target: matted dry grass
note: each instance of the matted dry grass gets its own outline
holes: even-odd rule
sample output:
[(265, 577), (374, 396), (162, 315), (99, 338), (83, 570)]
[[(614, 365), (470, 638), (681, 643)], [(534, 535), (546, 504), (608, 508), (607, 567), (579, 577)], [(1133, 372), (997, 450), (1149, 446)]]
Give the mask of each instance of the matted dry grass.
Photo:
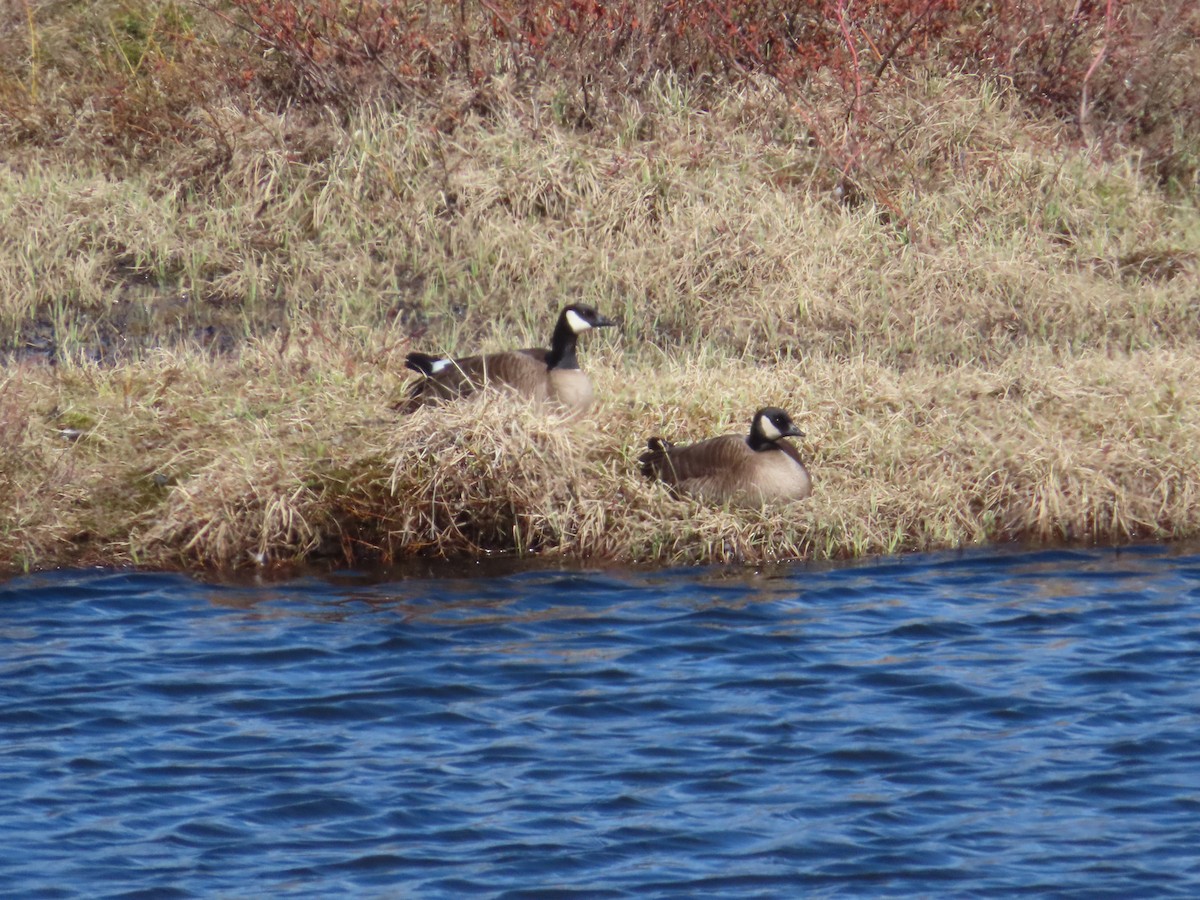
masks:
[[(1059, 360), (1038, 352), (1016, 354), (1000, 366), (912, 367), (902, 372), (867, 362), (820, 359), (766, 366), (734, 361), (719, 369), (707, 361), (613, 365), (610, 358), (591, 367), (604, 400), (587, 420), (569, 422), (497, 393), (401, 416), (386, 405), (400, 383), (392, 371), (362, 366), (340, 355), (300, 354), (262, 345), (232, 362), (160, 354), (132, 368), (31, 369), (8, 375), (0, 387), (5, 433), (0, 495), (13, 517), (0, 534), (0, 556), (19, 566), (69, 560), (152, 565), (235, 565), (328, 558), (341, 562), (516, 552), (632, 562), (687, 562), (840, 557), (1011, 540), (1091, 542), (1194, 536), (1200, 528), (1200, 411), (1188, 400), (1200, 387), (1200, 371), (1190, 356), (1166, 349), (1113, 356), (1091, 352)], [(767, 401), (790, 408), (809, 436), (802, 444), (817, 487), (808, 501), (760, 513), (704, 507), (639, 478), (634, 458), (652, 432), (684, 440), (746, 429), (752, 408)], [(38, 411), (20, 422), (16, 408)]]

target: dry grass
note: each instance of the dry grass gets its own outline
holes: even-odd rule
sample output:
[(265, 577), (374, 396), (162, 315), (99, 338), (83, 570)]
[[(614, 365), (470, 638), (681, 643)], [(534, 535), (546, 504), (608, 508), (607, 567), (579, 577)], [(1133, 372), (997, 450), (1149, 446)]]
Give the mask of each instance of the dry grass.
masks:
[[(843, 205), (832, 191), (837, 179), (793, 130), (773, 96), (743, 88), (699, 109), (679, 84), (665, 78), (589, 132), (563, 125), (547, 107), (498, 90), (487, 112), (467, 114), (449, 134), (419, 115), (369, 108), (347, 124), (228, 109), (219, 116), (222, 141), (197, 141), (124, 178), (50, 158), (7, 168), (0, 187), (0, 333), (19, 334), (33, 321), (55, 331), (58, 365), (11, 362), (0, 374), (0, 565), (12, 569), (76, 562), (184, 566), (520, 553), (651, 563), (839, 557), (1010, 540), (1097, 542), (1179, 538), (1200, 534), (1200, 434), (1196, 262), (1200, 214), (1171, 200), (1138, 169), (1136, 156), (1093, 159), (974, 79), (926, 79), (890, 106), (898, 157), (886, 177), (904, 204), (905, 223), (872, 204)], [(543, 343), (562, 299), (579, 297), (624, 320), (620, 334), (590, 334), (580, 352), (602, 400), (582, 423), (566, 423), (494, 395), (400, 417), (389, 409), (405, 382), (401, 361), (412, 340), (423, 349), (468, 350)], [(634, 460), (650, 433), (684, 441), (747, 428), (752, 410), (769, 402), (790, 409), (803, 429), (816, 492), (807, 502), (758, 514), (707, 508), (640, 480)], [(132, 307), (162, 305), (176, 318), (229, 331), (237, 350), (219, 356), (189, 343), (141, 348), (102, 366), (86, 360), (89, 334), (125, 332)]]
[[(1200, 387), (1192, 357), (1165, 349), (1113, 356), (1091, 352), (1060, 360), (1040, 350), (1015, 354), (1001, 365), (915, 366), (902, 372), (867, 361), (819, 359), (763, 367), (750, 362), (622, 362), (615, 351), (591, 367), (605, 401), (590, 419), (572, 424), (496, 394), (398, 417), (384, 402), (400, 385), (395, 375), (334, 348), (305, 354), (265, 344), (227, 361), (161, 354), (127, 368), (38, 367), (2, 384), (0, 412), (8, 426), (0, 489), (15, 524), (0, 534), (0, 553), (15, 566), (59, 561), (222, 566), (328, 558), (342, 562), (424, 555), (547, 554), (635, 563), (840, 557), (1011, 540), (1089, 542), (1194, 536), (1200, 528), (1200, 413), (1187, 401)], [(757, 513), (703, 507), (640, 479), (633, 459), (652, 432), (684, 440), (746, 428), (751, 409), (769, 400), (795, 411), (807, 433), (805, 452), (816, 480), (816, 494), (804, 503)], [(74, 441), (59, 434), (67, 426), (87, 432)], [(19, 422), (15, 408), (36, 411)]]

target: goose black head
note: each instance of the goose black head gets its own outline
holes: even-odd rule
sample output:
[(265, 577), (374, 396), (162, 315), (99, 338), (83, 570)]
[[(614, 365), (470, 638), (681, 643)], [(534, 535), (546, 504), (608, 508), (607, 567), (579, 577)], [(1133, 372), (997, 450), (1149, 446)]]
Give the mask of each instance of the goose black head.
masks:
[(571, 304), (564, 309), (560, 317), (560, 321), (565, 323), (572, 333), (577, 335), (592, 328), (613, 326), (617, 324), (598, 312), (594, 307), (582, 304)]
[(777, 407), (765, 407), (758, 410), (753, 419), (750, 432), (749, 442), (752, 449), (758, 450), (765, 449), (784, 437), (803, 437), (804, 433), (795, 425), (786, 411)]
[(546, 360), (548, 368), (574, 369), (579, 368), (575, 353), (576, 341), (581, 333), (599, 327), (613, 326), (617, 323), (600, 314), (594, 307), (582, 304), (571, 304), (563, 309), (558, 319), (552, 337), (551, 348)]

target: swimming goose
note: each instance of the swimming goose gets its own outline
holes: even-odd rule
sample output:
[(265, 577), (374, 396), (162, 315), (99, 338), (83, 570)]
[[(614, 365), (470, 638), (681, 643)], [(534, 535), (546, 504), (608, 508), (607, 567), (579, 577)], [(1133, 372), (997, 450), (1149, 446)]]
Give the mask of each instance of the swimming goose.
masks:
[(452, 359), (436, 357), (415, 351), (406, 356), (406, 366), (424, 376), (413, 384), (401, 409), (407, 413), (428, 402), (465, 396), (488, 384), (505, 387), (536, 402), (557, 405), (574, 414), (581, 414), (592, 404), (593, 390), (587, 375), (580, 369), (576, 355), (576, 343), (580, 334), (593, 328), (611, 326), (616, 324), (588, 305), (572, 304), (562, 310), (552, 336), (550, 349), (532, 348)]
[(782, 438), (803, 435), (785, 411), (776, 407), (764, 407), (755, 413), (748, 437), (726, 435), (684, 446), (677, 446), (659, 437), (650, 438), (647, 450), (639, 458), (642, 473), (649, 478), (657, 478), (671, 486), (673, 492), (684, 492), (710, 502), (759, 507), (768, 502), (788, 502), (805, 498), (811, 494), (811, 479), (795, 448)]

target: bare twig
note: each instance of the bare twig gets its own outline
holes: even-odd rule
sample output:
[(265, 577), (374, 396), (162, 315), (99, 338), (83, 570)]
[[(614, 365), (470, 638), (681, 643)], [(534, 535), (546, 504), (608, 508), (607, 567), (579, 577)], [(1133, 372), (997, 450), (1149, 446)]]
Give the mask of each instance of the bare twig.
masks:
[(1113, 31), (1114, 19), (1114, 0), (1106, 0), (1104, 31), (1104, 41), (1085, 74), (1082, 81), (1081, 94), (1079, 110), (1079, 125), (1081, 136), (1087, 138), (1086, 132), (1088, 113), (1088, 90), (1090, 80), (1108, 54), (1110, 39)]

